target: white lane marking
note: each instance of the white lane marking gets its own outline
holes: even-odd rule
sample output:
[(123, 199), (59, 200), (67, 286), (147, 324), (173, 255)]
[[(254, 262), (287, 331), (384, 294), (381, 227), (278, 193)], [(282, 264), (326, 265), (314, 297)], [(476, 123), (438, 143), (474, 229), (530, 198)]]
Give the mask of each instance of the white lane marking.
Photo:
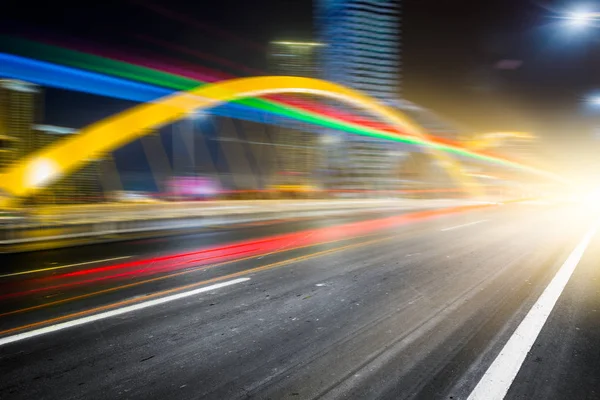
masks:
[(35, 270), (31, 270), (19, 272), (0, 275), (0, 278), (2, 278), (23, 275), (56, 270), (68, 268), (85, 265), (110, 261), (118, 260), (123, 259), (130, 258), (133, 256), (120, 256), (122, 257), (117, 257), (104, 259), (85, 262), (65, 265), (53, 267), (44, 268)]
[(199, 294), (205, 292), (233, 285), (250, 280), (250, 278), (239, 278), (236, 279), (196, 289), (189, 291), (160, 298), (109, 311), (104, 312), (81, 318), (18, 334), (0, 338), (0, 346), (30, 338), (85, 324), (139, 310), (170, 302)]
[(598, 228), (598, 221), (591, 230), (587, 232), (581, 241), (572, 252), (510, 338), (470, 395), (467, 400), (502, 400), (508, 391), (521, 367), (521, 366), (550, 314)]
[(456, 229), (468, 226), (474, 225), (480, 223), (490, 221), (486, 219), (487, 220), (481, 220), (465, 224), (455, 226), (442, 229), (440, 230), (443, 231), (447, 231)]

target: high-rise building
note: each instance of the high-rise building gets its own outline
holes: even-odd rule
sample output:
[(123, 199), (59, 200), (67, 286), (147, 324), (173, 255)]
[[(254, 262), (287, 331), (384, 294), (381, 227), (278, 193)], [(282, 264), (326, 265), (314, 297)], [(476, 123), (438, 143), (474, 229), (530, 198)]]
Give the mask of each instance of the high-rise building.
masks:
[[(279, 161), (277, 170), (271, 180), (274, 185), (304, 185), (315, 184), (315, 174), (318, 162), (317, 149), (317, 136), (309, 130), (305, 123), (297, 122), (279, 121), (275, 136), (275, 147)], [(292, 41), (275, 41), (270, 43), (268, 55), (268, 62), (269, 72), (274, 75), (296, 76), (303, 77), (319, 77), (319, 66), (318, 61), (323, 47), (321, 43)], [(314, 100), (313, 96), (307, 95), (296, 95), (290, 98), (299, 101)]]
[(36, 121), (36, 108), (38, 112), (40, 107), (35, 107), (40, 100), (40, 88), (36, 85), (30, 83), (14, 80), (4, 79), (0, 81), (0, 136), (2, 147), (0, 150), (0, 169), (26, 155), (33, 150), (34, 143), (33, 126)]
[[(366, 93), (384, 103), (392, 106), (398, 101), (400, 94), (400, 46), (399, 41), (400, 21), (398, 0), (316, 0), (316, 17), (320, 38), (324, 45), (321, 68), (323, 78)], [(345, 149), (340, 153), (340, 149), (335, 149), (336, 157), (331, 157), (352, 170), (352, 174), (343, 174), (337, 185), (343, 188), (361, 190), (383, 190), (396, 189), (398, 180), (394, 173), (400, 150), (397, 144), (379, 139), (330, 132), (339, 138), (333, 141)], [(342, 170), (341, 165), (333, 169)]]
[(321, 48), (323, 47), (321, 43), (309, 42), (274, 41), (269, 44), (268, 61), (269, 72), (275, 75), (295, 76), (306, 77), (316, 77), (319, 75), (318, 70), (318, 65)]
[(365, 92), (382, 101), (392, 101), (398, 99), (400, 84), (400, 52), (399, 35), (400, 29), (399, 0), (317, 0), (317, 24), (322, 41), (326, 46), (323, 52), (323, 78)]

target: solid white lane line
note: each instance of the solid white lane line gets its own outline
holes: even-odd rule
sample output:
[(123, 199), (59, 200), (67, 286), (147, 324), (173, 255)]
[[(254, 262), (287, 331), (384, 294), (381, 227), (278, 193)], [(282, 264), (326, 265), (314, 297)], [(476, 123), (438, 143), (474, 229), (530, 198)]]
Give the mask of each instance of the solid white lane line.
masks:
[(502, 400), (505, 396), (513, 382), (523, 363), (557, 301), (582, 257), (586, 249), (598, 228), (597, 222), (592, 229), (586, 234), (570, 255), (520, 324), (469, 396), (467, 400)]
[(447, 231), (456, 229), (468, 226), (474, 225), (480, 223), (490, 221), (486, 219), (487, 220), (481, 220), (465, 224), (455, 226), (441, 229), (441, 231)]
[(120, 256), (122, 257), (117, 257), (104, 259), (85, 262), (72, 264), (53, 267), (44, 268), (35, 270), (31, 270), (19, 272), (0, 275), (0, 278), (2, 278), (23, 275), (51, 271), (79, 266), (104, 262), (117, 260), (124, 259), (132, 257), (133, 256)]
[(250, 280), (250, 278), (239, 278), (232, 280), (219, 283), (185, 292), (172, 295), (108, 311), (77, 319), (14, 335), (0, 338), (0, 346), (30, 338), (85, 324), (139, 310), (174, 301), (180, 299), (196, 295), (205, 292), (233, 285)]

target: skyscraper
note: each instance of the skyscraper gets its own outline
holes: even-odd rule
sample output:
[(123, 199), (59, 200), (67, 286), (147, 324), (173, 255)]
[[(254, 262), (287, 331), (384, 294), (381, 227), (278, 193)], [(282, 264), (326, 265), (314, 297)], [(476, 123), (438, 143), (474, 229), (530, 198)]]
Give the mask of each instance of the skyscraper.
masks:
[(0, 154), (0, 169), (26, 155), (33, 150), (34, 144), (33, 126), (36, 119), (36, 104), (39, 100), (40, 88), (36, 85), (30, 83), (14, 80), (0, 80), (0, 137), (3, 145)]
[[(386, 104), (393, 106), (398, 102), (400, 87), (400, 46), (399, 41), (400, 21), (398, 0), (317, 0), (316, 19), (321, 40), (325, 45), (321, 64), (323, 78), (366, 93)], [(354, 135), (344, 135), (337, 133), (331, 133), (338, 136), (337, 145), (344, 148), (342, 157), (335, 157), (353, 172), (340, 179), (339, 186), (349, 189), (384, 190), (395, 189), (398, 181), (392, 171), (396, 170), (394, 163), (398, 162), (398, 145), (388, 141)]]
[[(318, 163), (316, 134), (310, 132), (305, 123), (299, 122), (294, 123), (279, 121), (279, 126), (276, 130), (275, 145), (278, 162), (278, 170), (272, 180), (275, 185), (306, 185), (314, 183), (314, 174)], [(288, 41), (275, 41), (270, 43), (268, 55), (268, 62), (269, 72), (274, 75), (309, 77), (315, 77), (319, 75), (318, 71), (320, 52), (323, 47), (321, 43)], [(312, 99), (311, 95), (296, 95), (290, 99), (304, 100)]]
[(306, 77), (316, 77), (319, 75), (318, 70), (318, 62), (322, 43), (308, 42), (274, 41), (269, 44), (268, 60), (269, 72), (275, 75), (297, 76)]
[(367, 93), (380, 100), (386, 102), (398, 99), (400, 86), (400, 20), (398, 0), (317, 0), (317, 24), (321, 40), (326, 46), (323, 51), (323, 77), (328, 80), (342, 84)]

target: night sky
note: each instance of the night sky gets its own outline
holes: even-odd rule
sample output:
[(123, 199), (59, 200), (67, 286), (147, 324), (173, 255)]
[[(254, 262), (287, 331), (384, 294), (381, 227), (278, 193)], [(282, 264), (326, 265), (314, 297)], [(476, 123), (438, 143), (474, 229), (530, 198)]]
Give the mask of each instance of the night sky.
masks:
[[(587, 96), (600, 88), (600, 27), (578, 32), (568, 31), (556, 17), (559, 12), (583, 4), (575, 1), (493, 0), (402, 0), (402, 84), (404, 97), (427, 107), (473, 131), (517, 130), (534, 132), (544, 138), (546, 154), (562, 163), (568, 150), (573, 158), (592, 162), (598, 149), (593, 134), (596, 124), (600, 127), (600, 109), (595, 112), (582, 103)], [(265, 43), (275, 39), (313, 39), (313, 13), (311, 0), (252, 0), (189, 1), (163, 0), (110, 2), (104, 3), (53, 1), (41, 6), (32, 2), (9, 0), (0, 17), (3, 26), (15, 34), (25, 34), (34, 38), (51, 37), (65, 44), (76, 43), (144, 56), (174, 63), (193, 63), (235, 75), (249, 75), (252, 71), (220, 64), (213, 57), (226, 59), (240, 66), (259, 71), (265, 68)], [(73, 113), (64, 111), (64, 104), (73, 103), (80, 105), (79, 121), (70, 123), (75, 126), (111, 113), (128, 104), (56, 92), (48, 95), (54, 102), (47, 105), (47, 118), (67, 124)]]

